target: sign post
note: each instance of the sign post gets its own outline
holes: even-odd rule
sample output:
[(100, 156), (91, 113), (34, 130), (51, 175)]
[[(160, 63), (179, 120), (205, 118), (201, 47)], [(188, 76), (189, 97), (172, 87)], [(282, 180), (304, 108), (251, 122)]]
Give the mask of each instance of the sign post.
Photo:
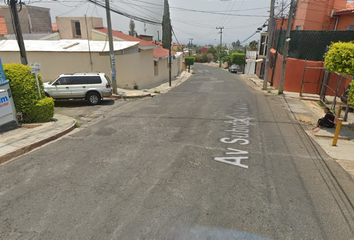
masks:
[(41, 69), (41, 65), (40, 63), (32, 62), (28, 65), (30, 65), (32, 75), (33, 74), (35, 74), (37, 85), (40, 99), (41, 97), (42, 99), (40, 88), (38, 77), (38, 73), (40, 73)]

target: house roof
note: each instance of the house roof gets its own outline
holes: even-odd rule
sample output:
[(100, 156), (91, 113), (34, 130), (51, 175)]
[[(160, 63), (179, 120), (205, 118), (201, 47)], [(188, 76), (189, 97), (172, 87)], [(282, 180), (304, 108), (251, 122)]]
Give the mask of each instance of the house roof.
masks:
[[(123, 33), (115, 30), (112, 30), (112, 33), (113, 37), (114, 37), (127, 41), (139, 42), (139, 46), (144, 47), (156, 47), (154, 46), (156, 45), (151, 42), (143, 40), (139, 38), (134, 37)], [(94, 29), (105, 34), (108, 34), (108, 28), (104, 27), (100, 27), (102, 28), (98, 28)]]
[[(159, 46), (160, 47), (155, 48), (154, 51), (154, 57), (155, 59), (159, 59), (168, 58), (169, 54), (169, 50), (167, 49), (165, 49)], [(170, 53), (174, 54), (177, 53), (173, 51)]]
[(336, 10), (334, 13), (336, 15), (351, 14), (353, 13), (354, 9), (354, 2), (348, 2), (345, 9)]
[[(91, 49), (91, 52), (109, 52), (109, 44), (105, 41), (90, 41), (90, 49), (89, 49), (87, 40), (82, 40), (75, 39), (73, 40), (24, 40), (26, 51), (31, 52), (89, 52)], [(16, 40), (2, 40), (0, 43), (0, 52), (10, 52), (19, 51), (18, 44)], [(114, 51), (118, 51), (127, 49), (136, 46), (138, 46), (138, 42), (120, 41), (114, 41)]]

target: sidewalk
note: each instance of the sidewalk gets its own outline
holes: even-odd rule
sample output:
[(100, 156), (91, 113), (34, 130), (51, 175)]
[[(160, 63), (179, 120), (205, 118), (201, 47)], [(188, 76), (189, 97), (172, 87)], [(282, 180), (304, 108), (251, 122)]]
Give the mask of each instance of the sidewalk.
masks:
[(184, 82), (185, 81), (189, 79), (192, 75), (193, 70), (191, 68), (191, 74), (186, 71), (182, 72), (178, 77), (174, 78), (171, 82), (171, 87), (169, 86), (169, 82), (160, 83), (156, 85), (149, 86), (143, 89), (136, 90), (128, 89), (117, 88), (118, 95), (113, 95), (112, 98), (137, 98), (152, 97), (161, 94), (163, 94), (173, 89)]
[[(354, 178), (354, 157), (353, 159), (354, 151), (354, 113), (349, 113), (347, 122), (343, 122), (337, 146), (332, 146), (335, 129), (324, 128), (315, 133), (310, 130), (316, 125), (318, 119), (324, 116), (323, 108), (317, 103), (320, 99), (318, 95), (310, 94), (303, 94), (303, 97), (299, 97), (299, 93), (285, 92), (283, 95), (287, 103), (289, 108), (294, 114), (297, 121), (302, 124), (308, 126), (304, 128), (307, 134), (318, 143), (325, 152), (333, 159)], [(278, 90), (273, 88), (268, 84), (268, 90), (262, 90), (263, 86), (263, 80), (258, 78), (256, 75), (241, 75), (241, 77), (247, 81), (250, 81), (254, 83), (254, 87), (260, 91), (274, 95), (278, 94)], [(328, 100), (333, 101), (333, 97), (328, 97)], [(343, 110), (341, 115), (343, 118)]]
[(24, 124), (20, 127), (14, 130), (10, 131), (0, 134), (0, 164), (1, 164), (12, 159), (30, 151), (62, 136), (73, 130), (75, 127), (76, 122), (73, 118), (58, 114), (54, 114), (53, 121), (45, 123)]

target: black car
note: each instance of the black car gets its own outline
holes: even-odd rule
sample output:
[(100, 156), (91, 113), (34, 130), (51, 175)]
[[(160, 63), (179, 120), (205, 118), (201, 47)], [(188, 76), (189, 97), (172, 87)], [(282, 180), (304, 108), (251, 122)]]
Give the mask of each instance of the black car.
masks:
[(236, 65), (231, 65), (233, 66), (229, 67), (228, 71), (232, 73), (236, 73), (241, 71), (241, 70), (240, 66)]

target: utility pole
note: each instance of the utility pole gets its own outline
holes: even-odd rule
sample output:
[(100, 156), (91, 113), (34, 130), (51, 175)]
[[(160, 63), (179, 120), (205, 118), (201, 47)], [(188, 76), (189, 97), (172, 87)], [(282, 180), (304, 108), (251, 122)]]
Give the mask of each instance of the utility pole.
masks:
[(275, 0), (271, 0), (270, 10), (270, 14), (268, 24), (268, 30), (267, 43), (267, 47), (265, 69), (263, 85), (263, 90), (267, 90), (268, 77), (269, 71), (269, 66), (271, 54), (272, 40), (273, 29), (274, 13)]
[(11, 15), (12, 15), (14, 29), (18, 44), (19, 45), (21, 62), (23, 65), (27, 65), (28, 64), (25, 47), (23, 38), (22, 33), (21, 27), (18, 15), (17, 8), (16, 3), (17, 5), (17, 0), (10, 0)]
[(191, 54), (191, 50), (193, 49), (191, 49), (193, 45), (193, 38), (189, 38), (190, 43), (189, 44), (189, 57)]
[(283, 60), (281, 74), (279, 89), (278, 94), (283, 94), (284, 84), (286, 68), (286, 66), (288, 54), (289, 49), (291, 32), (292, 22), (292, 17), (294, 13), (296, 7), (295, 5), (295, 1), (293, 0), (291, 0), (291, 4), (289, 12), (287, 29), (286, 33), (284, 49), (283, 54)]
[(171, 22), (167, 23), (169, 24), (169, 85), (171, 88), (172, 84), (172, 56), (171, 49), (172, 45), (171, 47), (172, 39), (172, 29)]
[(219, 31), (220, 37), (220, 45), (219, 60), (219, 68), (221, 68), (221, 53), (222, 43), (222, 39), (223, 31), (224, 27), (216, 27), (216, 29), (220, 29), (220, 33)]
[(117, 91), (116, 72), (116, 67), (114, 51), (113, 40), (112, 31), (112, 27), (110, 11), (110, 7), (109, 0), (105, 0), (106, 9), (106, 13), (108, 30), (109, 45), (110, 53), (111, 71), (112, 81), (113, 89), (113, 93), (115, 94), (119, 93)]

